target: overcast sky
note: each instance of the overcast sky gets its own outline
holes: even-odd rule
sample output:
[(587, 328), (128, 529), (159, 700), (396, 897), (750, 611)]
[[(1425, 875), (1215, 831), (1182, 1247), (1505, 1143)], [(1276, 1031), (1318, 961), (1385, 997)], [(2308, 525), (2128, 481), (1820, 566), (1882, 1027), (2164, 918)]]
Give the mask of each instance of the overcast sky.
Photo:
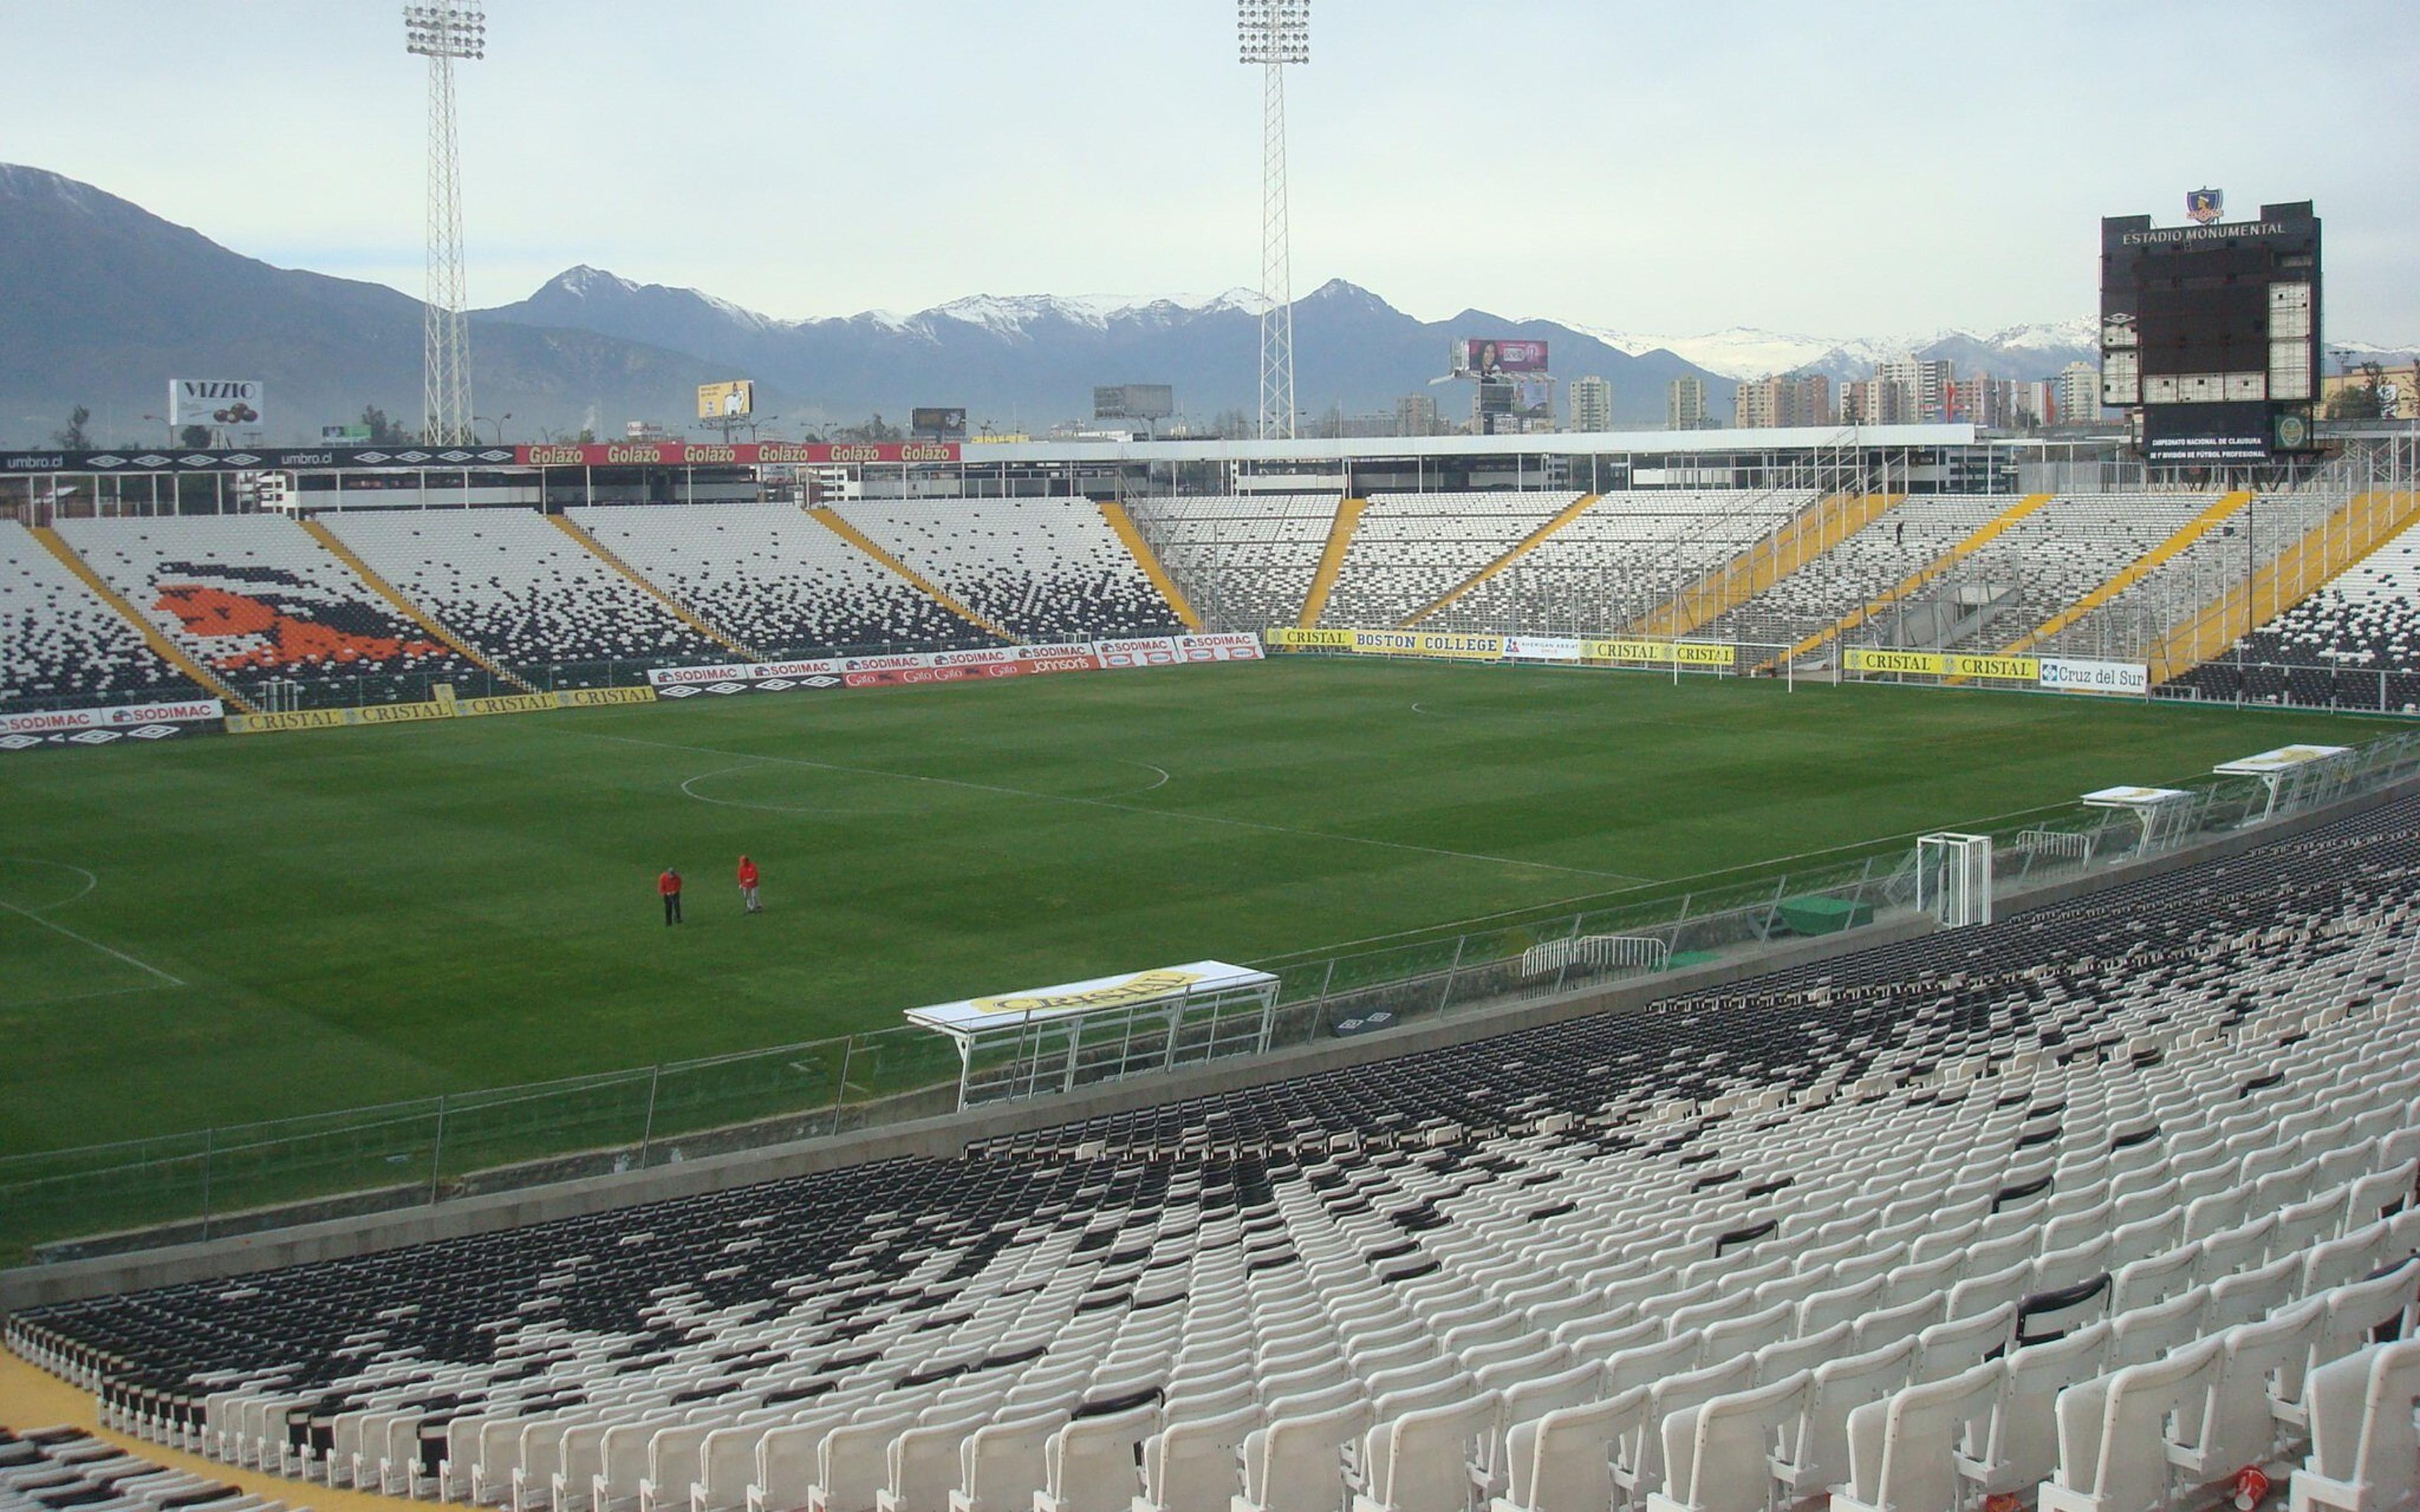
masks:
[[(2220, 186), (2235, 217), (2268, 200), (2314, 199), (2326, 223), (2330, 334), (2381, 343), (2420, 342), (2419, 34), (2408, 0), (2088, 0), (1996, 4), (1628, 4), (1599, 0), (1316, 0), (1311, 65), (1288, 74), (1295, 292), (1341, 275), (1428, 319), (1467, 308), (1674, 335), (1738, 325), (1809, 334), (1882, 336), (2083, 316), (2094, 309), (2098, 216), (2144, 211), (2176, 224), (2187, 189)], [(694, 285), (779, 316), (912, 310), (973, 293), (1207, 294), (1259, 279), (1260, 77), (1235, 61), (1233, 7), (1203, 0), (949, 0), (840, 5), (813, 0), (490, 0), (488, 57), (460, 75), (465, 224), (473, 302), (505, 303), (582, 261), (644, 281)], [(370, 0), (0, 0), (0, 52), (10, 58), (0, 156), (87, 179), (253, 256), (422, 291), (424, 65), (404, 53), (397, 6)]]

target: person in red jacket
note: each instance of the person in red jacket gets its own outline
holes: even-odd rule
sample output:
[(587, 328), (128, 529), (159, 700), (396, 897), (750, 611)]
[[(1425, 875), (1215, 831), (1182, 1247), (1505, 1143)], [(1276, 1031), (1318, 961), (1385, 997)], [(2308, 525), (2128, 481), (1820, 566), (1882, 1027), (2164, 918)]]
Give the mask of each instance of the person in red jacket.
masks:
[(676, 870), (667, 867), (659, 878), (659, 890), (663, 903), (664, 921), (667, 927), (681, 921), (681, 896), (682, 879)]
[(750, 857), (744, 855), (739, 857), (737, 875), (746, 912), (753, 913), (762, 911), (758, 894), (759, 870)]

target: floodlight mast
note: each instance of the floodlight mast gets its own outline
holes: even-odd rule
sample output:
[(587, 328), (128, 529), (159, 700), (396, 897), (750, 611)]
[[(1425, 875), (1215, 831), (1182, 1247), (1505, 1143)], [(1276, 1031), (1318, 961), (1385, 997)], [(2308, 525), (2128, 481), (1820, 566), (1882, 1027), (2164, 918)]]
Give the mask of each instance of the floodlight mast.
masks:
[(484, 9), (477, 4), (458, 0), (403, 7), (408, 53), (428, 58), (427, 205), (427, 277), (424, 321), (424, 441), (432, 444), (465, 445), (474, 441), (466, 317), (454, 64), (457, 59), (476, 60), (484, 56)]
[(1284, 66), (1310, 62), (1310, 0), (1238, 0), (1239, 62), (1264, 68), (1264, 154), (1262, 310), (1259, 375), (1259, 435), (1262, 440), (1295, 439), (1295, 421), (1283, 78)]

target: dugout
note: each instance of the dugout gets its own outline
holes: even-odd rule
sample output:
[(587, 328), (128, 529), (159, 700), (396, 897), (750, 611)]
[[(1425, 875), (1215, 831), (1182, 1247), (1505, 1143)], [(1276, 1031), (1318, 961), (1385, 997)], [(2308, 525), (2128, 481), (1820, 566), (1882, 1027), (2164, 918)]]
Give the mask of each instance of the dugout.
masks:
[(1106, 1081), (1204, 1063), (1219, 1057), (1265, 1054), (1270, 1039), (1279, 979), (1271, 974), (1214, 961), (1202, 962), (908, 1010), (907, 1022), (950, 1038), (961, 1057), (960, 1109), (1013, 1099), (1063, 1092)]

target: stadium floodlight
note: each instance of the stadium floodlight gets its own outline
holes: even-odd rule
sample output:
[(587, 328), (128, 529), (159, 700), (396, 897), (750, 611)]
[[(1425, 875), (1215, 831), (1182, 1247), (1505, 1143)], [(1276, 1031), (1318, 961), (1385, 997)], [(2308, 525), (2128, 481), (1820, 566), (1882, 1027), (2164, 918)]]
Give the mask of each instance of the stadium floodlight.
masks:
[(482, 8), (463, 0), (441, 0), (437, 3), (403, 7), (408, 54), (428, 58), (427, 127), (427, 277), (424, 319), (424, 440), (433, 444), (469, 444), (474, 440), (466, 320), (454, 62), (484, 58), (485, 23)]
[(1262, 209), (1263, 246), (1259, 435), (1263, 440), (1295, 438), (1295, 397), (1283, 84), (1283, 68), (1310, 62), (1310, 0), (1237, 0), (1239, 62), (1264, 69), (1264, 191)]

